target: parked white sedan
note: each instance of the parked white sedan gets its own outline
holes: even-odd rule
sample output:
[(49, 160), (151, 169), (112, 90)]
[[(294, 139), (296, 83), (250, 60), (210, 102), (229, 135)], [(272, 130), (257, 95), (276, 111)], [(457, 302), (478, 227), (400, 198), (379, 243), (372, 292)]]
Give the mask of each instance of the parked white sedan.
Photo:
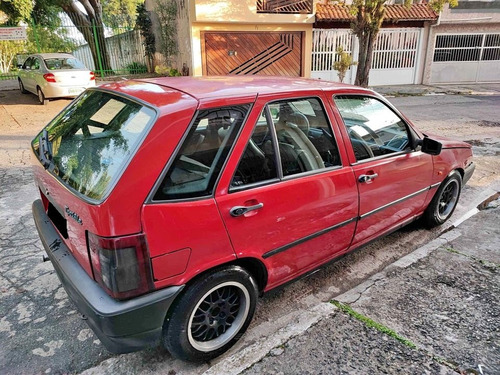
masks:
[(22, 93), (26, 93), (30, 92), (37, 95), (40, 104), (47, 104), (48, 100), (53, 98), (68, 97), (75, 97), (89, 87), (95, 86), (95, 76), (93, 72), (86, 68), (84, 64), (72, 55), (67, 53), (42, 53), (28, 56), (18, 73), (18, 79), (19, 87)]

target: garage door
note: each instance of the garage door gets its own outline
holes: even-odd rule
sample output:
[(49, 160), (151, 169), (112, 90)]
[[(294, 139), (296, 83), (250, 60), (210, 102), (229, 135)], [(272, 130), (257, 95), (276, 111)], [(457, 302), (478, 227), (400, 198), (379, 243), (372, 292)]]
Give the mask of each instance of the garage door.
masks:
[(302, 32), (273, 33), (261, 32), (255, 33), (203, 32), (202, 36), (203, 48), (203, 67), (204, 75), (267, 75), (290, 76), (302, 76)]
[(431, 72), (431, 83), (449, 83), (472, 82), (500, 82), (500, 33), (490, 34), (437, 34), (436, 41)]

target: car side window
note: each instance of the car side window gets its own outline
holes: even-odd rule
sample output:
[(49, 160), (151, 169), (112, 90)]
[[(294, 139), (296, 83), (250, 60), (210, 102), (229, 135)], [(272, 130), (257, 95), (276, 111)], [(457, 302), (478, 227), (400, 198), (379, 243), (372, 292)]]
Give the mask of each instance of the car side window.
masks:
[(371, 97), (346, 95), (344, 96), (335, 96), (334, 101), (346, 126), (357, 161), (399, 152), (404, 151), (410, 148), (409, 136), (407, 128), (403, 120), (386, 105), (377, 99)]
[(283, 177), (300, 173), (328, 168), (341, 165), (339, 151), (330, 126), (327, 120), (326, 114), (318, 98), (306, 98), (300, 99), (286, 100), (269, 104), (272, 119), (276, 133)]
[(22, 69), (29, 69), (31, 68), (32, 60), (34, 58), (30, 57), (26, 59), (22, 67)]
[(32, 70), (36, 70), (40, 69), (40, 62), (38, 58), (33, 58), (31, 68)]
[(237, 136), (238, 131), (241, 127), (250, 108), (250, 104), (209, 109), (199, 111), (186, 138), (183, 142), (174, 160), (154, 196), (153, 200), (164, 200), (199, 197), (211, 195), (217, 179)]
[(231, 182), (231, 187), (235, 187), (272, 180), (277, 178), (276, 157), (275, 149), (272, 141), (270, 124), (266, 119), (265, 108), (259, 118), (251, 136), (247, 144)]

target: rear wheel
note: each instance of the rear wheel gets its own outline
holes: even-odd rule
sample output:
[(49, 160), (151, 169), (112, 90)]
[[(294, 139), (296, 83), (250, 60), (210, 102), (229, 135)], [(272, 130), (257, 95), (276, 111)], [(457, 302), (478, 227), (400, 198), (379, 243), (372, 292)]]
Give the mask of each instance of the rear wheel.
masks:
[(258, 292), (256, 284), (251, 275), (238, 265), (215, 270), (193, 284), (187, 289), (180, 299), (173, 307), (170, 315), (165, 322), (163, 332), (163, 341), (164, 345), (174, 357), (197, 362), (209, 360), (227, 351), (242, 335), (246, 330), (254, 314)]
[(454, 171), (448, 178), (443, 181), (425, 212), (423, 217), (425, 224), (429, 227), (434, 227), (443, 224), (453, 213), (457, 205), (461, 190), (462, 180), (460, 173), (458, 171)]
[(18, 80), (19, 88), (22, 94), (27, 94), (28, 92), (24, 87), (24, 86), (20, 78)]
[(37, 90), (37, 94), (39, 103), (43, 105), (47, 105), (48, 103), (48, 99), (45, 98), (45, 96), (40, 87), (38, 87)]

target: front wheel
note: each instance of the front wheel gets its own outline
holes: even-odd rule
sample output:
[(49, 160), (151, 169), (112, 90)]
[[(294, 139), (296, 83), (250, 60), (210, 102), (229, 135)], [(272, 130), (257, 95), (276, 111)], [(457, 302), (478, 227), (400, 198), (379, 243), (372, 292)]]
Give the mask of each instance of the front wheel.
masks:
[(462, 180), (460, 173), (455, 171), (447, 177), (441, 184), (438, 190), (426, 210), (423, 216), (424, 223), (430, 228), (443, 224), (453, 213), (457, 205), (461, 190)]
[(170, 315), (166, 319), (163, 330), (163, 343), (166, 348), (174, 357), (195, 362), (207, 361), (220, 355), (233, 346), (246, 330), (249, 325), (254, 314), (258, 292), (256, 284), (251, 275), (245, 270), (238, 266), (231, 266), (213, 271), (190, 286), (172, 308)]

